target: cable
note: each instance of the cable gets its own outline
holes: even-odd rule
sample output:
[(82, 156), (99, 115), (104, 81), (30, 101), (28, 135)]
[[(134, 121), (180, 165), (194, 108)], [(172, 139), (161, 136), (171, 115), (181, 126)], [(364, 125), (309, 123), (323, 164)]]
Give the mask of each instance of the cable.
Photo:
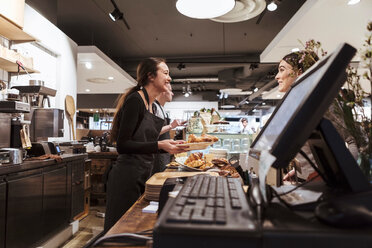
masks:
[(149, 229), (141, 231), (135, 233), (135, 234), (144, 235), (152, 235), (153, 233), (153, 229)]
[(321, 175), (321, 173), (319, 169), (317, 167), (311, 160), (303, 150), (301, 149), (299, 152), (310, 164), (314, 170), (319, 174), (317, 175)]
[(132, 246), (137, 245), (146, 245), (147, 242), (152, 241), (152, 237), (150, 237), (133, 233), (122, 233), (118, 234), (114, 234), (106, 236), (100, 238), (94, 243), (92, 247), (94, 247), (98, 245), (103, 246), (110, 246), (112, 245), (103, 244), (106, 243), (121, 243), (121, 244), (125, 243)]
[[(288, 194), (296, 190), (301, 187), (302, 187), (307, 184), (311, 182), (320, 176), (321, 175), (318, 175), (305, 182), (301, 184), (286, 192), (279, 194), (277, 195), (282, 196)], [(273, 190), (275, 191), (274, 188)]]

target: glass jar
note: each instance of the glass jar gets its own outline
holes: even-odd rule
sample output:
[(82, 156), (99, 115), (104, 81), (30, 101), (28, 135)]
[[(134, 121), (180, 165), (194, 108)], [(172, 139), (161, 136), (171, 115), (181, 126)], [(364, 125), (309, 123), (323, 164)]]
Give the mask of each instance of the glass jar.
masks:
[(199, 117), (191, 117), (189, 120), (187, 130), (190, 133), (202, 133), (203, 129), (203, 124), (202, 126), (201, 118)]

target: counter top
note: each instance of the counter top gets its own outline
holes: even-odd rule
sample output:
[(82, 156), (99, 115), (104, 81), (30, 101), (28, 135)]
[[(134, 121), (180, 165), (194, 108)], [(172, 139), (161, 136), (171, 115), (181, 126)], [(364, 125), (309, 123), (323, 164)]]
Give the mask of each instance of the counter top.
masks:
[[(106, 236), (114, 234), (123, 233), (134, 233), (143, 231), (148, 230), (153, 228), (156, 222), (157, 218), (157, 213), (143, 213), (142, 210), (145, 207), (149, 205), (149, 201), (144, 198), (143, 194), (135, 203), (116, 223), (105, 235)], [(117, 244), (112, 247), (123, 247), (123, 244)], [(148, 247), (146, 246), (124, 246), (127, 247)]]
[(22, 164), (12, 165), (1, 165), (0, 168), (0, 176), (13, 173), (17, 173), (23, 171), (40, 168), (57, 164), (71, 161), (79, 159), (83, 159), (87, 157), (87, 154), (63, 154), (65, 155), (61, 155), (62, 161), (58, 162), (53, 159), (39, 160), (29, 161), (25, 160)]
[(88, 154), (88, 158), (93, 159), (116, 159), (118, 155), (118, 153), (116, 152), (89, 152)]

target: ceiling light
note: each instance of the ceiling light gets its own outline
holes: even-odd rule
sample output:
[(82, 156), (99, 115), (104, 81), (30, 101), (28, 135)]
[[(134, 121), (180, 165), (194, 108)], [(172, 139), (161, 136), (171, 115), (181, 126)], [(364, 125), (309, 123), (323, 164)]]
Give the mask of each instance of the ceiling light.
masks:
[(227, 94), (229, 93), (224, 93), (224, 98), (227, 99), (229, 95)]
[(263, 107), (265, 105), (267, 104), (264, 102), (262, 102)]
[(94, 112), (98, 113), (100, 111), (97, 110)]
[(231, 93), (242, 92), (242, 89), (238, 88), (227, 88), (223, 89), (220, 89), (220, 92), (227, 93)]
[(277, 98), (281, 98), (283, 96), (281, 94), (277, 94)]
[(220, 108), (225, 109), (232, 109), (236, 107), (233, 105), (221, 105)]
[(300, 49), (296, 47), (296, 48), (291, 49), (291, 52), (299, 52), (300, 50)]
[(114, 22), (118, 20), (122, 20), (126, 26), (129, 31), (130, 29), (129, 25), (124, 17), (123, 13), (120, 11), (117, 5), (114, 0), (111, 0), (112, 5), (113, 3), (114, 9), (111, 13), (109, 13), (110, 18), (114, 21)]
[(360, 0), (349, 0), (347, 4), (350, 5), (354, 5), (360, 2)]
[(86, 92), (90, 92), (90, 89), (85, 89)]
[(120, 12), (120, 10), (116, 8), (110, 13), (109, 14), (110, 18), (114, 21), (115, 21), (119, 20), (123, 18), (123, 14), (124, 13)]
[(219, 99), (222, 99), (224, 95), (224, 93), (222, 93), (219, 95)]
[(212, 19), (213, 21), (227, 23), (231, 23), (244, 21), (255, 17), (262, 13), (265, 10), (266, 6), (266, 0), (236, 0), (234, 8), (226, 14)]
[(113, 80), (115, 78), (111, 76), (107, 78), (110, 80)]
[(190, 96), (192, 93), (191, 86), (189, 85), (187, 85), (187, 94), (188, 92)]
[(190, 95), (187, 91), (184, 95), (185, 97), (189, 97)]
[(177, 10), (182, 14), (189, 17), (199, 19), (206, 19), (218, 17), (223, 15), (227, 13), (233, 9), (235, 5), (235, 0), (177, 0), (176, 5)]
[(178, 70), (185, 70), (186, 65), (182, 63), (179, 63), (177, 66)]
[(93, 112), (93, 109), (90, 109), (91, 112)]
[(270, 11), (275, 11), (277, 8), (277, 6), (275, 2), (273, 0), (268, 6), (267, 4), (267, 9)]
[(88, 69), (92, 69), (92, 64), (90, 62), (86, 62), (85, 65), (86, 68)]
[(258, 88), (256, 87), (252, 90), (255, 92), (259, 91), (258, 90)]

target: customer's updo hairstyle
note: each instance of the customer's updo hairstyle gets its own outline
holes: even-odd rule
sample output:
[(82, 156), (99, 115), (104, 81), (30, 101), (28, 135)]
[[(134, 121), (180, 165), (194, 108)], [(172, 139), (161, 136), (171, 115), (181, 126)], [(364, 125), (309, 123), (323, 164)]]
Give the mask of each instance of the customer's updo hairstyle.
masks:
[(119, 96), (117, 100), (116, 110), (114, 116), (110, 137), (111, 142), (116, 142), (119, 128), (120, 126), (120, 114), (126, 98), (131, 94), (141, 89), (149, 83), (149, 76), (157, 77), (158, 65), (163, 62), (166, 63), (165, 59), (161, 58), (150, 57), (141, 61), (137, 67), (137, 85), (131, 88), (124, 93)]
[(301, 50), (303, 51), (293, 52), (283, 57), (282, 61), (283, 60), (292, 66), (294, 71), (298, 72), (303, 73), (319, 60), (319, 58), (315, 52), (311, 51)]

